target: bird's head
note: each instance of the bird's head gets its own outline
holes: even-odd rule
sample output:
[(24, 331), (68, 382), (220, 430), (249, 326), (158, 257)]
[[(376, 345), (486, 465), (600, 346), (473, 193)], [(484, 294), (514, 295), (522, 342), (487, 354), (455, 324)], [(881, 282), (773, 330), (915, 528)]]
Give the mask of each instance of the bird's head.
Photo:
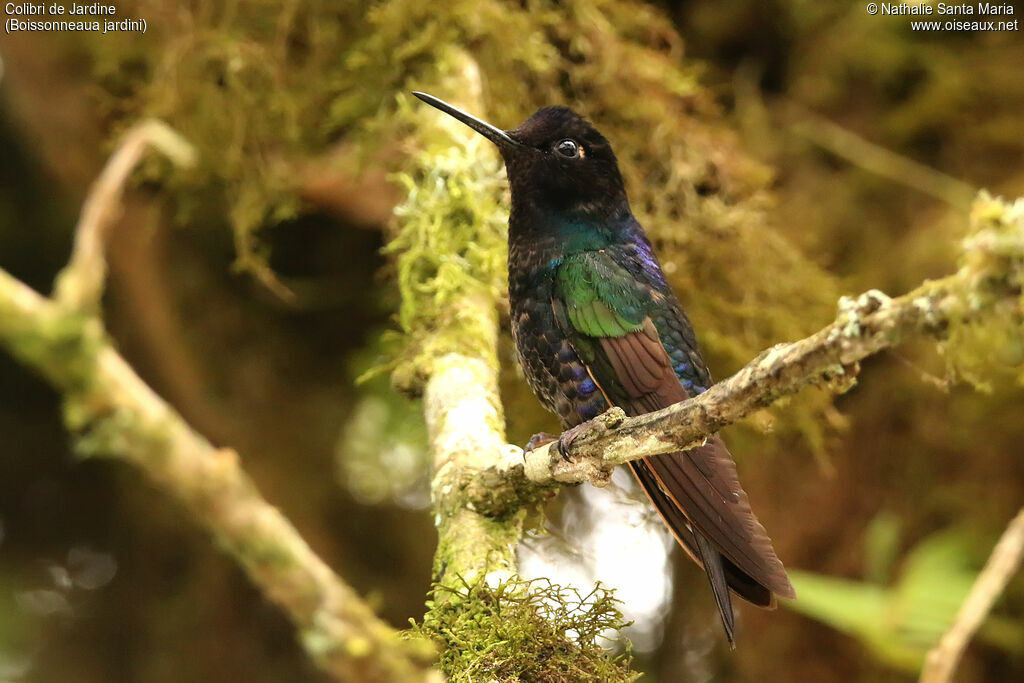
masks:
[(607, 139), (580, 115), (567, 107), (555, 106), (541, 108), (515, 129), (502, 130), (425, 93), (414, 92), (418, 98), (464, 123), (497, 145), (506, 165), (512, 194), (513, 211), (528, 204), (531, 208), (574, 216), (606, 219), (628, 207), (623, 181), (615, 156)]

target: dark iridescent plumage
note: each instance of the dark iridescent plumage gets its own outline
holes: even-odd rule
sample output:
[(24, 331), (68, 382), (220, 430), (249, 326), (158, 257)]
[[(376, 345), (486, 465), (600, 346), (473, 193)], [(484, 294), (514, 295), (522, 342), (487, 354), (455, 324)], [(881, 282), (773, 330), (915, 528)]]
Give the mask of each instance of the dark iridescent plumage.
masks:
[[(503, 132), (426, 95), (416, 95), (468, 124), (496, 143), (505, 159), (512, 192), (509, 238), (509, 286), (512, 330), (520, 361), (530, 385), (543, 403), (560, 417), (564, 428), (572, 428), (615, 405), (632, 415), (655, 411), (706, 390), (712, 380), (697, 346), (692, 327), (667, 282), (643, 229), (632, 215), (615, 157), (606, 139), (577, 114), (564, 107), (543, 108), (514, 130)], [(728, 638), (733, 641), (733, 614), (728, 588), (756, 605), (772, 607), (775, 594), (794, 598), (794, 592), (764, 530), (751, 511), (727, 448), (717, 435), (695, 449), (630, 462), (640, 484), (684, 549), (707, 571)]]

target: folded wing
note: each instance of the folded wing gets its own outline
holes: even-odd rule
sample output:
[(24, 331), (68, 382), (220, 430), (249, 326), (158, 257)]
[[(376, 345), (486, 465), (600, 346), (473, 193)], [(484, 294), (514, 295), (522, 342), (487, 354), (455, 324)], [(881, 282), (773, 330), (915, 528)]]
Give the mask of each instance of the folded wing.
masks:
[[(796, 595), (765, 531), (753, 513), (746, 494), (740, 485), (734, 463), (722, 440), (716, 435), (694, 449), (633, 461), (630, 466), (644, 490), (685, 551), (707, 570), (726, 630), (731, 639), (732, 611), (726, 586), (754, 604), (770, 608), (774, 603), (772, 593), (790, 598)], [(556, 320), (608, 400), (633, 416), (654, 411), (690, 397), (675, 370), (650, 312), (665, 304), (664, 297), (639, 283), (603, 252), (589, 252), (567, 259), (556, 275), (553, 304)]]

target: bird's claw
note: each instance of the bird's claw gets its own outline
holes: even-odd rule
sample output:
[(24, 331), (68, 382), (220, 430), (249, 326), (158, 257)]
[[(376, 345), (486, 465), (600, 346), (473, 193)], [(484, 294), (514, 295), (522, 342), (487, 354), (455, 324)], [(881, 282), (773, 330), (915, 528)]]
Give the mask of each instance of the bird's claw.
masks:
[(559, 436), (544, 432), (533, 434), (524, 448), (524, 454), (528, 454), (537, 449), (560, 438)]
[(565, 431), (558, 435), (542, 432), (533, 435), (524, 448), (524, 455), (550, 443), (555, 442), (555, 447), (561, 457), (567, 462), (572, 462), (568, 452), (570, 447), (578, 432), (578, 428), (575, 427)]
[(569, 454), (569, 450), (580, 431), (582, 425), (578, 425), (563, 432), (557, 439), (557, 449), (562, 458), (569, 463), (573, 462)]

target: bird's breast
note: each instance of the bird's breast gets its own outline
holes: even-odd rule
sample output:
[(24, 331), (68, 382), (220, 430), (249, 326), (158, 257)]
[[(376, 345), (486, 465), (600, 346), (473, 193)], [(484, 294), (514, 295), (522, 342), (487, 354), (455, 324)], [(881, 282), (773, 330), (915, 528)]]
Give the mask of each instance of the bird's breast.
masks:
[[(597, 416), (609, 407), (597, 385), (556, 321), (552, 307), (553, 277), (546, 273), (547, 264), (543, 264), (543, 268), (526, 270), (510, 267), (509, 289), (511, 326), (519, 361), (529, 384), (543, 404), (558, 415), (564, 427), (570, 427)], [(549, 268), (558, 268), (554, 262)]]

